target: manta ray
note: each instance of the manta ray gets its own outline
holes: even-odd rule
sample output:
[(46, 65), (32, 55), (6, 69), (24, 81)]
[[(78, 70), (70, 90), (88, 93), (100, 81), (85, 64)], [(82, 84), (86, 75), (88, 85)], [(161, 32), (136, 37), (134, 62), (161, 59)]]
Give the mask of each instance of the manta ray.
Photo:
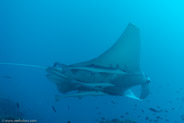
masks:
[[(124, 96), (139, 100), (145, 99), (149, 94), (149, 87), (150, 79), (142, 70), (140, 66), (140, 30), (133, 24), (129, 23), (122, 35), (120, 37), (109, 49), (99, 56), (91, 60), (74, 64), (68, 65), (62, 64), (57, 62), (51, 67), (46, 68), (47, 73), (47, 78), (56, 84), (57, 88), (63, 97), (72, 97), (95, 96), (102, 96), (107, 95), (120, 96)], [(131, 88), (138, 85), (142, 88), (140, 96), (136, 96), (132, 91)], [(56, 99), (61, 99), (58, 95)]]
[[(61, 97), (73, 97), (96, 96), (103, 96), (107, 95), (118, 96), (124, 96), (138, 100), (142, 100), (146, 98), (149, 94), (149, 87), (150, 79), (142, 70), (140, 66), (140, 43), (141, 45), (140, 36), (140, 30), (136, 26), (131, 23), (129, 23), (125, 30), (118, 40), (106, 51), (102, 54), (95, 58), (88, 61), (78, 63), (69, 65), (62, 64), (58, 62), (54, 63), (53, 67), (45, 67), (41, 66), (24, 64), (10, 63), (0, 63), (0, 65), (13, 65), (40, 68), (45, 70), (49, 73), (46, 75), (49, 80), (56, 84), (58, 90), (63, 96), (57, 96), (57, 100), (61, 99)], [(136, 96), (131, 89), (135, 86), (141, 86), (141, 92), (140, 96)]]

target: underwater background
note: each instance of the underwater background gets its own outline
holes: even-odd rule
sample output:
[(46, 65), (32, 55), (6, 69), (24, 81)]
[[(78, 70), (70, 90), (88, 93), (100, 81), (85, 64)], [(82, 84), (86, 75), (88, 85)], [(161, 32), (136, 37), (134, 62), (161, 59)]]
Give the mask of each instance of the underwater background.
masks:
[(111, 120), (115, 118), (121, 120), (132, 120), (138, 123), (147, 123), (151, 122), (166, 123), (183, 123), (184, 121), (184, 34), (184, 1), (180, 0), (139, 0), (54, 0), (56, 1), (42, 0), (0, 0), (0, 62), (5, 62), (29, 64), (44, 66), (52, 66), (56, 61), (62, 63), (70, 65), (71, 64), (89, 60), (98, 56), (109, 48), (119, 37), (130, 22), (137, 26), (141, 31), (141, 67), (145, 73), (149, 75), (151, 79), (150, 88), (151, 92), (148, 98), (143, 101), (138, 101), (124, 97), (107, 96), (97, 97), (85, 97), (81, 99), (75, 98), (64, 98), (58, 102), (55, 101), (55, 95), (60, 94), (55, 85), (46, 78), (47, 71), (41, 69), (19, 66), (0, 65), (0, 116), (6, 110), (1, 107), (6, 108), (11, 114), (27, 120), (35, 120), (40, 123), (98, 123), (107, 120)]

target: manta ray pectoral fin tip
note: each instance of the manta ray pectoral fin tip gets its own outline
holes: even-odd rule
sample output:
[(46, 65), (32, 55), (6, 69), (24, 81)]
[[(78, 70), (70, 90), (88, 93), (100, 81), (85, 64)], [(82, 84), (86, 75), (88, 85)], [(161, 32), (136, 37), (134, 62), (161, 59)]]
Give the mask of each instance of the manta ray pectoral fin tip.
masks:
[(138, 29), (137, 25), (136, 27), (132, 22), (129, 22), (127, 27), (133, 27)]
[(129, 22), (128, 25), (129, 26), (133, 26), (135, 25), (131, 23), (133, 22)]

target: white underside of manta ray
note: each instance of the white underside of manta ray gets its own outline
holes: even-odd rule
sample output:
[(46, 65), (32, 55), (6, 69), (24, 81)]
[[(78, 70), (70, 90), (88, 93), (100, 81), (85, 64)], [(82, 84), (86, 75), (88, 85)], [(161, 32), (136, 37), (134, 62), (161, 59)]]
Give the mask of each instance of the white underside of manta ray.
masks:
[[(150, 81), (149, 77), (144, 74), (140, 67), (140, 33), (139, 29), (135, 26), (133, 24), (129, 23), (124, 32), (111, 48), (101, 55), (89, 61), (70, 65), (69, 66), (59, 63), (55, 63), (53, 67), (47, 67), (48, 76), (47, 74), (48, 79), (55, 83), (59, 91), (63, 94), (62, 97), (72, 97), (95, 96), (111, 95), (118, 96), (126, 96), (134, 99), (141, 100), (145, 98), (149, 95), (149, 85)], [(138, 98), (131, 90), (131, 88), (138, 85), (142, 86), (142, 91), (140, 96)], [(73, 91), (75, 93), (69, 93)]]

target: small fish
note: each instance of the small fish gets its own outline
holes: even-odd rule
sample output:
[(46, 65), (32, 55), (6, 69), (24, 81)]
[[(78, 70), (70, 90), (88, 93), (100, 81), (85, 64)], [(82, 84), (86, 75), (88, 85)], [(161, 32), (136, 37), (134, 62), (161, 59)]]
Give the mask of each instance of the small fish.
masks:
[(124, 114), (128, 115), (130, 113), (127, 112)]
[(113, 104), (118, 104), (113, 101), (110, 102)]
[(20, 106), (18, 101), (16, 104), (17, 109), (19, 109)]
[(54, 106), (52, 106), (53, 111), (56, 112), (56, 110)]
[(67, 121), (67, 123), (71, 123), (71, 121)]
[(149, 108), (150, 111), (155, 112), (157, 113), (158, 111), (157, 110), (153, 108)]
[(11, 79), (13, 77), (8, 75), (3, 75), (2, 77), (7, 79)]

